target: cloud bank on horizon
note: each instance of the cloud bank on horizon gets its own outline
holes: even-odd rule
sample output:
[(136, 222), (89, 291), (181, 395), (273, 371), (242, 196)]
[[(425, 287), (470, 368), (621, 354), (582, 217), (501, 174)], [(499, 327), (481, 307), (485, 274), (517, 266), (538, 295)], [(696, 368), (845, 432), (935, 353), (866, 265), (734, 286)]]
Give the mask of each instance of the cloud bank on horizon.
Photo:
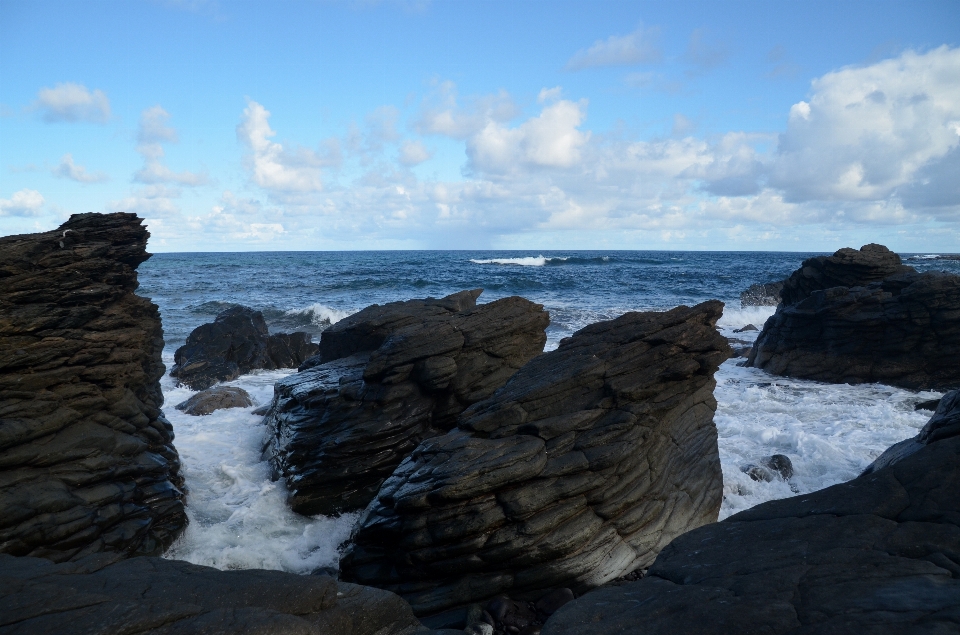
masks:
[[(878, 240), (902, 251), (960, 251), (960, 51), (955, 40), (905, 48), (866, 61), (828, 65), (829, 70), (778, 87), (779, 78), (802, 74), (804, 58), (779, 44), (757, 57), (756, 67), (736, 68), (738, 48), (721, 33), (698, 26), (672, 41), (679, 25), (648, 20), (641, 4), (634, 28), (580, 41), (515, 82), (508, 69), (453, 73), (420, 60), (412, 78), (391, 78), (399, 87), (370, 92), (361, 73), (341, 90), (361, 92), (335, 121), (293, 83), (285, 93), (254, 79), (245, 85), (242, 68), (223, 70), (234, 90), (183, 97), (185, 81), (126, 92), (114, 81), (79, 81), (83, 60), (49, 68), (43, 84), (22, 76), (0, 88), (0, 133), (6, 139), (0, 185), (0, 235), (48, 229), (75, 212), (130, 211), (147, 218), (155, 251), (377, 248), (577, 248), (830, 250)], [(778, 95), (749, 121), (737, 112), (752, 109), (750, 94), (768, 89)], [(215, 31), (231, 20), (227, 4), (217, 16), (178, 16)], [(22, 55), (13, 42), (0, 49), (5, 74)], [(403, 18), (415, 23), (437, 7), (418, 5)], [(407, 42), (399, 54), (433, 53), (426, 45)], [(726, 78), (748, 76), (751, 88), (724, 86)], [(390, 6), (340, 11), (383, 13), (400, 10)], [(150, 9), (170, 13), (167, 4)]]

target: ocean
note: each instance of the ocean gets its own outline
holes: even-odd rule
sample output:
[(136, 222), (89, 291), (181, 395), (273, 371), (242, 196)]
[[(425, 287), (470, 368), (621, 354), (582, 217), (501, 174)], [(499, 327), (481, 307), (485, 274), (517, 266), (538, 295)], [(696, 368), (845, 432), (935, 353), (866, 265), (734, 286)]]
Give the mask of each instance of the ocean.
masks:
[[(323, 328), (371, 304), (448, 294), (465, 289), (483, 288), (480, 304), (516, 294), (545, 305), (551, 316), (546, 350), (585, 325), (633, 311), (663, 310), (717, 298), (726, 304), (719, 326), (723, 334), (750, 343), (758, 332), (733, 333), (750, 323), (761, 329), (774, 307), (740, 307), (739, 294), (752, 284), (782, 280), (814, 253), (726, 252), (568, 251), (559, 252), (392, 251), (382, 252), (159, 253), (140, 266), (140, 293), (159, 305), (165, 333), (164, 361), (170, 370), (174, 353), (193, 329), (231, 305), (240, 304), (262, 311), (272, 332), (310, 331), (316, 342)], [(789, 379), (738, 366), (739, 359), (730, 359), (717, 372), (717, 426), (725, 489), (720, 519), (765, 501), (810, 492), (855, 477), (889, 445), (916, 434), (931, 414), (914, 410), (915, 402), (940, 397), (940, 393), (910, 391), (878, 384), (850, 386)], [(189, 528), (165, 556), (225, 569), (262, 568), (302, 573), (336, 565), (344, 542), (348, 540), (356, 515), (303, 517), (288, 510), (283, 482), (270, 480), (271, 466), (260, 457), (266, 431), (252, 408), (223, 410), (204, 417), (187, 416), (172, 407), (195, 393), (179, 386), (167, 375), (162, 380), (167, 418), (173, 423), (187, 485)], [(740, 468), (774, 453), (789, 456), (796, 472), (791, 481), (754, 482)], [(274, 383), (293, 370), (255, 372), (227, 383), (247, 390), (258, 404), (270, 403)], [(906, 262), (920, 270), (942, 269), (960, 274), (960, 261), (937, 260), (934, 254), (901, 254)]]

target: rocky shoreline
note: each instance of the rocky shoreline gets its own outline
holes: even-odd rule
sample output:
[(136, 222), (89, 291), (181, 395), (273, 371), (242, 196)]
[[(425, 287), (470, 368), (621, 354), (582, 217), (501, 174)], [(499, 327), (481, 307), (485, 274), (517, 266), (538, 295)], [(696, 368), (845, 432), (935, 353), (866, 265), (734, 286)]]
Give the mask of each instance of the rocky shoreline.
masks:
[[(480, 290), (369, 307), (323, 331), (318, 345), (305, 333), (269, 334), (260, 312), (234, 306), (193, 332), (176, 354), (175, 379), (202, 391), (176, 408), (199, 418), (217, 409), (253, 407), (243, 390), (218, 384), (255, 369), (299, 368), (276, 384), (273, 402), (264, 408), (265, 453), (299, 514), (362, 512), (339, 568), (309, 576), (262, 570), (224, 571), (156, 557), (185, 529), (188, 499), (160, 388), (162, 333), (157, 306), (134, 294), (149, 235), (133, 214), (77, 215), (56, 231), (0, 239), (0, 346), (5, 352), (0, 372), (0, 633), (81, 632), (181, 633), (496, 634), (851, 631), (927, 632), (960, 628), (959, 392), (946, 395), (920, 435), (892, 446), (860, 478), (813, 493), (766, 503), (716, 523), (723, 485), (718, 454), (713, 375), (732, 350), (715, 328), (724, 306), (716, 300), (663, 312), (633, 313), (585, 327), (544, 354), (549, 317), (543, 307), (516, 296), (478, 305)], [(752, 365), (794, 376), (819, 372), (821, 381), (878, 381), (939, 391), (960, 386), (955, 364), (960, 313), (957, 276), (918, 274), (882, 246), (872, 245), (806, 261), (784, 284), (753, 285), (744, 304), (779, 305), (747, 355)], [(748, 467), (755, 480), (791, 479), (789, 458), (776, 454)]]

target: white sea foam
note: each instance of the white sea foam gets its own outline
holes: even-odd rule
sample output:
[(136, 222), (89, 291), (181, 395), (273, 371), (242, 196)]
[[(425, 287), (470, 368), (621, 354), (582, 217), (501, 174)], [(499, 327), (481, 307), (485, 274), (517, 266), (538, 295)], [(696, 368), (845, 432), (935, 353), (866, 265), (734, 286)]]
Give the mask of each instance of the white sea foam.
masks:
[(350, 315), (352, 312), (340, 310), (320, 303), (314, 303), (305, 307), (286, 311), (284, 315), (291, 316), (303, 316), (308, 317), (313, 324), (317, 326), (326, 326), (331, 325)]
[[(187, 488), (187, 512), (190, 522), (185, 532), (164, 556), (223, 569), (262, 568), (307, 573), (324, 566), (336, 566), (341, 545), (349, 536), (357, 515), (347, 515), (337, 518), (318, 516), (310, 518), (293, 513), (286, 503), (287, 493), (283, 481), (272, 481), (269, 462), (261, 461), (261, 449), (266, 431), (261, 423), (262, 417), (251, 414), (252, 408), (238, 408), (216, 411), (210, 415), (196, 417), (183, 414), (172, 406), (196, 393), (190, 390), (175, 387), (168, 374), (162, 381), (166, 402), (165, 414), (175, 427), (175, 443), (180, 455)], [(245, 376), (227, 384), (242, 387), (261, 405), (272, 398), (273, 384), (293, 370), (261, 372)]]
[(519, 266), (543, 266), (550, 262), (558, 262), (567, 260), (567, 257), (557, 257), (547, 258), (540, 255), (536, 257), (506, 258), (482, 259), (471, 259), (470, 262), (478, 264), (514, 265)]
[(737, 329), (741, 329), (751, 324), (761, 330), (766, 320), (774, 314), (776, 307), (766, 306), (748, 306), (740, 308), (728, 303), (724, 308), (723, 313), (717, 324), (718, 328), (722, 334), (728, 337), (734, 337), (753, 340), (758, 333), (753, 331), (749, 331), (742, 333), (733, 333)]
[(915, 255), (908, 258), (908, 260), (920, 260), (935, 259), (939, 258), (939, 254), (928, 254), (924, 255)]

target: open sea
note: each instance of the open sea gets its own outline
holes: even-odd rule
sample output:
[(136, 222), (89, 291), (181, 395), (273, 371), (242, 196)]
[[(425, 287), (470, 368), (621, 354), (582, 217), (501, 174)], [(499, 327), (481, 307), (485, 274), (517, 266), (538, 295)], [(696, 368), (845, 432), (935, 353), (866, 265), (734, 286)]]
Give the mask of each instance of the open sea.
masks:
[[(160, 306), (165, 334), (164, 360), (169, 371), (176, 350), (191, 331), (234, 303), (262, 310), (271, 332), (310, 331), (316, 341), (327, 326), (371, 304), (431, 296), (439, 297), (465, 289), (482, 288), (481, 303), (516, 294), (542, 304), (551, 313), (547, 350), (585, 325), (633, 311), (661, 310), (718, 298), (727, 305), (719, 325), (722, 334), (752, 343), (758, 332), (733, 333), (750, 323), (761, 329), (774, 307), (740, 307), (739, 294), (752, 284), (782, 280), (814, 253), (728, 252), (566, 251), (553, 252), (392, 251), (386, 252), (294, 252), (157, 254), (140, 266), (140, 293)], [(889, 445), (916, 434), (932, 413), (913, 410), (916, 402), (939, 397), (940, 393), (910, 391), (878, 384), (848, 386), (789, 379), (738, 366), (739, 359), (730, 359), (717, 372), (719, 450), (725, 480), (721, 519), (765, 501), (809, 492), (853, 478)], [(201, 417), (186, 416), (172, 407), (194, 394), (166, 376), (162, 379), (168, 419), (173, 423), (187, 483), (189, 528), (166, 556), (225, 569), (262, 568), (307, 573), (324, 566), (335, 566), (357, 516), (303, 518), (287, 509), (284, 484), (270, 480), (270, 465), (260, 459), (265, 430), (252, 408), (223, 410)], [(796, 475), (788, 482), (755, 482), (740, 470), (742, 466), (778, 452), (791, 458)], [(256, 372), (228, 383), (246, 389), (260, 405), (271, 401), (274, 383), (293, 370)], [(941, 269), (960, 274), (960, 261), (938, 260), (928, 255), (901, 254), (905, 262), (921, 270)]]

